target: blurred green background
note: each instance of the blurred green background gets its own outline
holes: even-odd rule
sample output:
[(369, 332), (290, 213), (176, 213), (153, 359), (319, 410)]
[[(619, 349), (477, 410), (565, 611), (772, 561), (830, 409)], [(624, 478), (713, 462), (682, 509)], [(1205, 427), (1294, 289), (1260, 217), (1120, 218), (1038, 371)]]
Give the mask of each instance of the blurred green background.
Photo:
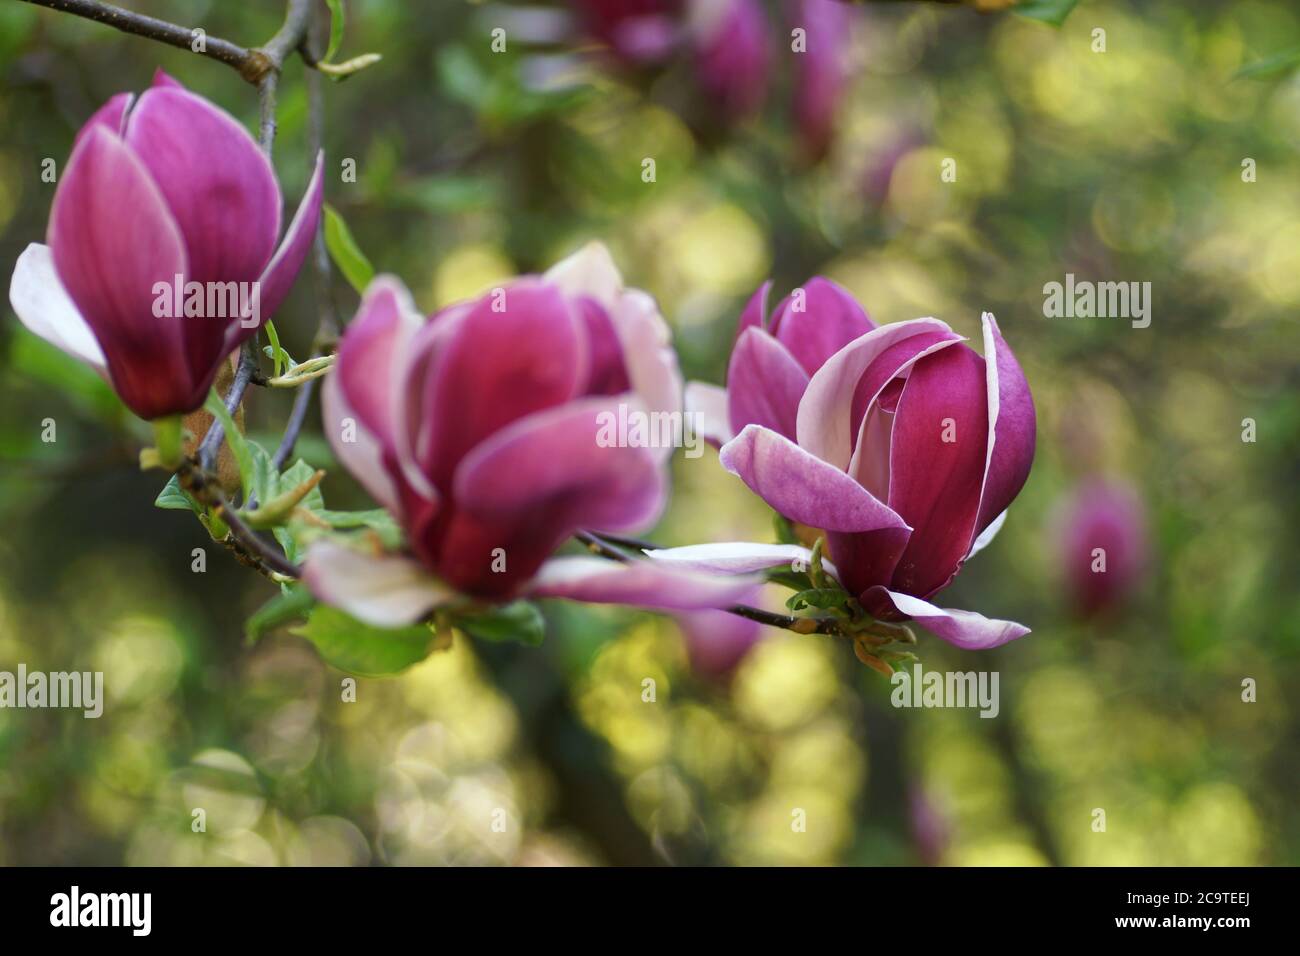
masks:
[[(694, 672), (675, 620), (616, 609), (550, 605), (544, 646), (480, 645), (464, 637), (396, 678), (360, 681), (355, 704), (339, 700), (343, 676), (285, 631), (245, 647), (242, 621), (275, 591), (212, 542), (189, 514), (152, 507), (162, 480), (133, 466), (143, 429), (96, 378), (24, 331), (4, 302), (0, 328), (0, 669), (105, 670), (106, 713), (0, 710), (0, 864), (262, 864), (1300, 864), (1297, 761), (1300, 756), (1300, 348), (1300, 73), (1234, 79), (1240, 67), (1300, 43), (1300, 11), (1287, 2), (1082, 2), (1059, 30), (1015, 15), (894, 2), (854, 11), (851, 79), (829, 156), (816, 166), (801, 161), (789, 115), (788, 29), (774, 3), (771, 89), (762, 115), (733, 126), (711, 116), (682, 57), (650, 72), (611, 69), (572, 28), (520, 15), (562, 7), (353, 0), (342, 56), (381, 51), (384, 61), (344, 83), (325, 83), (326, 192), (378, 269), (402, 275), (426, 311), (553, 262), (592, 237), (607, 241), (629, 282), (657, 296), (689, 377), (721, 382), (739, 308), (769, 275), (780, 295), (817, 273), (845, 283), (879, 323), (935, 315), (978, 341), (980, 311), (994, 311), (1032, 386), (1040, 415), (1036, 466), (999, 539), (968, 566), (940, 603), (1026, 623), (1034, 634), (990, 653), (965, 653), (923, 633), (919, 652), (927, 669), (1000, 671), (1001, 714), (892, 708), (889, 684), (832, 639), (771, 631), (726, 679)], [(76, 130), (109, 94), (146, 87), (157, 65), (254, 126), (257, 94), (227, 67), (72, 17), (0, 0), (0, 265), (43, 237), (54, 186), (40, 181), (41, 159), (66, 160)], [(1128, 605), (1099, 622), (1072, 619), (1061, 589), (1052, 520), (1064, 494), (1098, 470), (1135, 482), (1150, 514), (1152, 561)], [(770, 514), (708, 453), (676, 464), (672, 510), (650, 537), (666, 544), (772, 538)], [(1153, 283), (1153, 323), (1043, 317), (1043, 284), (1077, 277)], [(156, 1), (129, 6), (252, 46), (276, 31), (283, 5)], [(303, 66), (285, 69), (275, 164), (294, 204), (307, 173)], [(307, 276), (275, 319), (289, 351), (305, 355), (317, 320)], [(254, 388), (246, 405), (250, 432), (272, 446), (292, 398)], [(333, 508), (369, 506), (347, 474), (333, 468), (322, 487)], [(314, 410), (300, 453), (331, 469)], [(340, 278), (332, 294), (346, 317), (357, 299)], [(506, 25), (508, 52), (492, 55), (489, 32)], [(191, 832), (191, 808), (207, 809), (207, 832)], [(940, 161), (956, 158), (957, 182), (940, 182)], [(357, 182), (339, 181), (342, 159), (356, 159)], [(208, 550), (206, 573), (190, 571), (194, 547)], [(641, 181), (642, 158), (656, 158), (657, 182)], [(1246, 417), (1257, 420), (1258, 441), (1240, 440)], [(1258, 701), (1242, 703), (1245, 677), (1257, 681)], [(807, 832), (791, 829), (792, 809), (806, 810)], [(1242, 182), (1245, 157), (1257, 161), (1257, 182)], [(1093, 832), (1093, 808), (1106, 810), (1107, 832)], [(57, 442), (41, 441), (44, 419), (55, 419)], [(642, 702), (644, 679), (656, 680), (656, 702)], [(1099, 26), (1108, 51), (1090, 49)]]

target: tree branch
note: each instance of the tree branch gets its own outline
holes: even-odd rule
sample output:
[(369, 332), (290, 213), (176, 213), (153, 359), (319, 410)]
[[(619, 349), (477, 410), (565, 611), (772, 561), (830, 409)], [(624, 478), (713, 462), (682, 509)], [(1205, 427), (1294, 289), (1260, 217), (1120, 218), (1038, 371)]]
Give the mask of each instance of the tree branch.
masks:
[(232, 42), (205, 34), (203, 49), (194, 49), (195, 35), (193, 29), (148, 16), (97, 0), (23, 0), (29, 3), (92, 20), (125, 32), (186, 50), (231, 66), (248, 82), (256, 84), (273, 66), (266, 53), (260, 50), (246, 48)]

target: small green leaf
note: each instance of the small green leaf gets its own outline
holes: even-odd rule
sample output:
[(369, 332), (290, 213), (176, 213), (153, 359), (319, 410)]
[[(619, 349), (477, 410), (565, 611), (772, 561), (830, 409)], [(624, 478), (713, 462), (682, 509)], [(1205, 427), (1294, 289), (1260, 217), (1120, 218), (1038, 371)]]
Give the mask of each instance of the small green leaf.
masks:
[(287, 353), (281, 346), (278, 334), (272, 321), (268, 320), (263, 327), (271, 344), (267, 351), (273, 362), (273, 377), (279, 377), (292, 361)]
[(245, 633), (248, 643), (254, 643), (268, 632), (291, 621), (303, 618), (316, 602), (308, 588), (295, 586), (286, 589), (271, 599), (250, 617), (245, 624)]
[(778, 543), (785, 544), (797, 544), (799, 543), (789, 520), (777, 513), (774, 513), (773, 518), (775, 531)]
[(1014, 12), (1022, 16), (1060, 27), (1077, 4), (1079, 0), (1026, 0), (1014, 8)]
[(433, 631), (426, 624), (393, 629), (382, 629), (365, 624), (334, 608), (318, 604), (312, 610), (306, 624), (293, 631), (312, 642), (326, 661), (341, 670), (363, 676), (383, 676), (395, 674), (424, 659), (430, 651), (435, 638)]
[(325, 218), (325, 228), (324, 232), (326, 245), (332, 259), (346, 279), (359, 294), (363, 292), (373, 278), (375, 270), (356, 242), (346, 223), (333, 207), (327, 204), (324, 206)]
[(786, 602), (788, 608), (793, 611), (802, 610), (811, 607), (822, 609), (844, 608), (849, 598), (848, 593), (839, 588), (813, 588), (802, 591), (790, 596)]
[(222, 424), (226, 442), (230, 447), (237, 463), (243, 486), (247, 494), (253, 474), (254, 464), (249, 445), (235, 424), (223, 401), (214, 388), (210, 393), (203, 407)]
[(545, 621), (536, 606), (526, 601), (517, 601), (510, 604), (453, 618), (453, 624), (474, 637), (494, 642), (517, 642), (532, 646), (538, 646), (543, 642), (545, 634)]
[(387, 549), (396, 549), (402, 543), (402, 532), (392, 515), (384, 509), (374, 509), (359, 511), (333, 511), (321, 508), (313, 509), (317, 517), (338, 529), (366, 527), (376, 532)]
[(327, 49), (321, 60), (330, 61), (337, 52), (343, 39), (345, 27), (345, 12), (343, 0), (325, 0), (331, 15), (330, 33)]
[(155, 501), (155, 507), (168, 510), (189, 510), (196, 514), (203, 514), (203, 509), (194, 498), (180, 486), (178, 477), (173, 475), (158, 495)]

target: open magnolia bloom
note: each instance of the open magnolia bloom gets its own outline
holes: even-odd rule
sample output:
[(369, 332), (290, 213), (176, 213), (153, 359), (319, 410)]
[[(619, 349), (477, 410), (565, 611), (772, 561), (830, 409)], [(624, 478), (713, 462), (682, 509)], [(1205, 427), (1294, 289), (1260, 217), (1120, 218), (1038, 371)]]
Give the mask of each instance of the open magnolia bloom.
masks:
[[(983, 313), (983, 358), (944, 323), (929, 317), (877, 327), (847, 292), (825, 279), (814, 279), (778, 307), (769, 323), (765, 318), (766, 284), (744, 311), (729, 368), (727, 390), (692, 384), (686, 401), (708, 419), (723, 465), (808, 536), (824, 535), (837, 579), (873, 618), (892, 622), (914, 619), (951, 644), (973, 649), (997, 646), (1029, 632), (1021, 625), (933, 605), (928, 600), (952, 581), (965, 561), (990, 542), (1028, 476), (1035, 448), (1035, 413), (1027, 382), (990, 313)], [(648, 552), (667, 566), (744, 574), (790, 560), (780, 546), (728, 543)]]
[(104, 374), (127, 406), (145, 420), (188, 412), (201, 406), (224, 359), (274, 313), (288, 293), (316, 234), (322, 199), (322, 161), (320, 156), (303, 200), (281, 241), (282, 196), (272, 165), (243, 126), (230, 115), (159, 71), (150, 89), (137, 99), (127, 92), (112, 97), (81, 129), (54, 196), (46, 245), (31, 243), (17, 260), (9, 295), (16, 314), (28, 329)]
[(308, 552), (303, 578), (317, 597), (379, 627), (410, 623), (443, 604), (466, 598), (497, 603), (523, 596), (558, 597), (668, 609), (726, 607), (744, 594), (753, 582), (661, 567), (645, 561), (623, 564), (593, 557), (551, 557), (558, 546), (580, 529), (621, 532), (643, 529), (655, 521), (667, 503), (667, 461), (673, 447), (611, 442), (609, 423), (641, 415), (681, 416), (681, 379), (667, 327), (647, 293), (626, 289), (605, 247), (593, 243), (540, 277), (522, 277), (477, 299), (448, 307), (427, 320), (416, 311), (405, 288), (391, 276), (374, 279), (339, 346), (337, 363), (321, 395), (325, 430), (339, 459), (398, 520), (406, 535), (410, 554), (368, 555), (333, 541), (318, 541)]

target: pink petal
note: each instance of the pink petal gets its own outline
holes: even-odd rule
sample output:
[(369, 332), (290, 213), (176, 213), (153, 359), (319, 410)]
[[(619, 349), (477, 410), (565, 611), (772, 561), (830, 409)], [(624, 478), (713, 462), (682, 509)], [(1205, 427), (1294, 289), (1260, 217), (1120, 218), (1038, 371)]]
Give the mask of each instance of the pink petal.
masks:
[(400, 513), (400, 501), (397, 488), (384, 463), (384, 445), (365, 425), (360, 415), (348, 405), (341, 381), (340, 370), (337, 366), (335, 372), (327, 377), (321, 391), (322, 428), (338, 460), (379, 503), (395, 513)]
[(863, 374), (874, 361), (893, 345), (910, 337), (933, 332), (951, 332), (947, 325), (933, 318), (924, 318), (883, 326), (856, 339), (829, 358), (813, 375), (800, 403), (797, 418), (797, 432), (799, 445), (815, 456), (842, 470), (850, 465), (854, 441), (853, 400)]
[(685, 610), (728, 607), (743, 599), (759, 581), (740, 577), (714, 577), (667, 569), (648, 562), (621, 563), (594, 557), (579, 556), (554, 558), (543, 565), (528, 590), (531, 596), (566, 598), (585, 602), (624, 604), (648, 609)]
[(132, 410), (145, 419), (191, 410), (201, 404), (220, 357), (215, 360), (206, 378), (194, 381), (182, 356), (182, 319), (154, 315), (155, 286), (161, 282), (170, 288), (177, 274), (184, 276), (188, 268), (182, 236), (155, 183), (133, 150), (101, 124), (91, 127), (74, 150), (55, 195), (49, 226), (49, 244), (60, 281), (102, 347), (115, 389)]
[(418, 621), (434, 608), (455, 598), (455, 593), (432, 577), (419, 562), (397, 555), (372, 556), (326, 540), (320, 540), (310, 547), (304, 564), (303, 582), (318, 599), (347, 613), (365, 623), (378, 627), (395, 628)]
[[(315, 168), (299, 206), (279, 246), (260, 276), (260, 317), (263, 322), (273, 316), (287, 296), (311, 248), (319, 226), (323, 196), (323, 152), (317, 155)], [(242, 322), (239, 327), (242, 339), (251, 336), (256, 328)]]
[(521, 279), (478, 300), (470, 308), (435, 322), (428, 335), (446, 336), (432, 361), (423, 408), (423, 427), (428, 431), (417, 444), (423, 468), (436, 487), (447, 488), (459, 463), (479, 442), (515, 421), (573, 398), (586, 377), (585, 338), (569, 303), (557, 287), (536, 279)]
[(831, 531), (866, 531), (889, 527), (906, 528), (902, 518), (876, 499), (857, 482), (841, 470), (812, 455), (783, 436), (760, 426), (749, 425), (720, 451), (720, 460), (725, 468), (738, 476), (776, 511), (792, 521)]
[(601, 445), (602, 421), (617, 420), (617, 401), (606, 396), (577, 401), (534, 414), (505, 427), (474, 448), (463, 460), (455, 475), (454, 497), (460, 507), (484, 517), (511, 518), (538, 529), (553, 528), (551, 549), (581, 527), (613, 531), (644, 527), (656, 521), (666, 503), (667, 492), (664, 475), (648, 449)]
[(984, 360), (964, 344), (930, 354), (913, 367), (897, 407), (891, 449), (890, 506), (915, 529), (894, 573), (893, 588), (906, 593), (927, 596), (948, 583), (969, 551), (979, 505), (988, 435)]
[(408, 357), (412, 338), (424, 325), (424, 318), (416, 309), (405, 286), (395, 277), (381, 274), (366, 289), (356, 315), (339, 341), (337, 363), (332, 379), (338, 379), (344, 399), (383, 447), (392, 450), (395, 446), (395, 416), (400, 396), (397, 386), (401, 367)]
[(151, 172), (181, 230), (191, 265), (190, 278), (197, 281), (253, 281), (259, 278), (274, 249), (279, 230), (281, 210), (280, 191), (268, 159), (244, 127), (224, 110), (179, 86), (165, 83), (153, 86), (141, 96), (127, 123), (126, 139)]
[(947, 642), (961, 648), (971, 650), (989, 649), (1009, 642), (1030, 633), (1029, 629), (1015, 622), (987, 618), (974, 612), (941, 608), (915, 597), (880, 587), (872, 590), (870, 597), (877, 601), (891, 605), (900, 613), (916, 621)]
[(784, 346), (769, 334), (757, 328), (748, 328), (740, 336), (731, 356), (727, 377), (728, 412), (731, 431), (738, 434), (747, 424), (758, 424), (794, 440), (799, 402), (808, 383), (808, 375)]
[(74, 141), (74, 150), (90, 129), (101, 126), (114, 135), (121, 137), (124, 131), (125, 121), (135, 97), (133, 93), (125, 92), (113, 96), (91, 116), (78, 133)]
[(853, 296), (837, 283), (823, 277), (814, 277), (778, 306), (770, 330), (800, 364), (809, 376), (813, 375), (833, 354), (876, 327)]
[(993, 315), (985, 312), (982, 316), (990, 429), (988, 439), (986, 471), (975, 534), (979, 534), (1010, 505), (1027, 480), (1035, 452), (1036, 434), (1036, 417), (1032, 397), (1023, 372), (1001, 334)]
[(748, 328), (767, 329), (767, 305), (773, 283), (772, 280), (767, 280), (756, 291), (747, 303), (740, 316), (736, 335), (737, 340)]

